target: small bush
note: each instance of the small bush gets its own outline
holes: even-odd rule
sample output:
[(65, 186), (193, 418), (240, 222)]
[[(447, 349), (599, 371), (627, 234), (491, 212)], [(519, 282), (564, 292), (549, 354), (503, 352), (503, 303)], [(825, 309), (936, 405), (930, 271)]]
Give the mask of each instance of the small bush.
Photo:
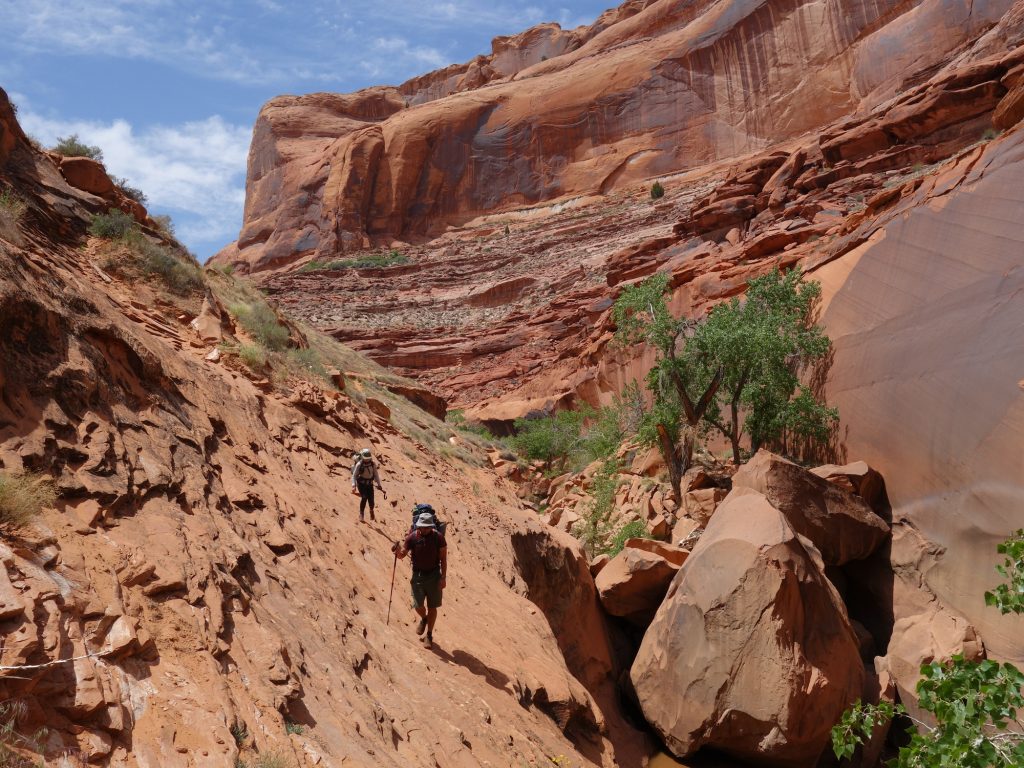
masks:
[(643, 538), (648, 539), (653, 538), (642, 521), (637, 520), (626, 524), (614, 535), (608, 548), (605, 552), (613, 557), (623, 550), (626, 541), (633, 538)]
[(285, 729), (287, 734), (302, 735), (304, 732), (304, 727), (300, 724), (288, 721), (286, 721), (285, 725)]
[(20, 243), (19, 225), (27, 207), (26, 202), (11, 191), (5, 190), (0, 193), (0, 237)]
[(56, 499), (56, 489), (52, 478), (38, 473), (15, 474), (7, 472), (0, 472), (0, 526), (20, 527), (27, 524), (39, 515), (44, 507), (52, 506)]
[(981, 140), (986, 141), (990, 141), (996, 139), (1000, 134), (1000, 132), (993, 128), (989, 128), (982, 133)]
[(265, 350), (260, 345), (254, 344), (243, 344), (238, 349), (238, 355), (241, 360), (247, 367), (256, 372), (261, 372), (265, 370), (267, 365), (268, 360)]
[(268, 752), (258, 756), (253, 764), (253, 768), (290, 768), (291, 763), (286, 757), (276, 752)]
[(454, 429), (467, 434), (474, 435), (489, 441), (495, 441), (499, 439), (485, 426), (481, 424), (467, 422), (463, 411), (459, 409), (454, 409), (447, 412), (446, 418), (446, 422), (451, 425)]
[(153, 243), (140, 234), (130, 242), (132, 248), (139, 258), (139, 265), (144, 274), (158, 276), (175, 294), (186, 295), (202, 287), (204, 283), (202, 272), (198, 265), (179, 258), (167, 247)]
[(234, 315), (245, 330), (266, 349), (273, 351), (282, 351), (287, 348), (290, 338), (290, 331), (281, 324), (275, 312), (264, 301), (257, 301), (249, 304), (242, 303), (230, 305), (229, 311)]
[(665, 194), (665, 190), (663, 186), (656, 180), (651, 187), (650, 191), (650, 195), (653, 200), (661, 199)]
[(112, 180), (116, 187), (126, 196), (145, 206), (148, 201), (146, 194), (139, 188), (131, 185), (128, 179), (114, 176), (113, 175)]
[(132, 216), (118, 209), (111, 209), (105, 214), (94, 214), (88, 232), (94, 236), (111, 240), (121, 238), (136, 230), (136, 221)]
[(615, 506), (615, 495), (619, 485), (618, 464), (615, 460), (608, 460), (602, 465), (594, 476), (590, 490), (592, 501), (586, 518), (575, 525), (572, 532), (575, 537), (579, 539), (589, 558), (600, 552), (606, 551), (611, 530), (610, 518)]
[(151, 217), (156, 224), (158, 229), (164, 234), (170, 237), (175, 237), (175, 227), (172, 219), (169, 215), (161, 214)]
[(239, 747), (243, 746), (246, 741), (249, 737), (247, 726), (243, 723), (237, 723), (232, 725), (230, 729), (231, 734), (237, 746)]
[(57, 143), (51, 150), (67, 157), (86, 157), (101, 163), (103, 162), (103, 154), (101, 149), (97, 146), (87, 145), (80, 141), (77, 134), (72, 134), (67, 137), (58, 137)]

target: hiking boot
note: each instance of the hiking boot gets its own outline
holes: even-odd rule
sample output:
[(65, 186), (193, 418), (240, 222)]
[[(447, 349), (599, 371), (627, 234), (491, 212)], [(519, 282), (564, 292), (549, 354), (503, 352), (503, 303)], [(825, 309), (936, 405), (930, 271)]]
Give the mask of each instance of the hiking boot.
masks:
[(370, 513), (370, 520), (372, 521), (376, 521), (375, 515), (373, 510), (371, 510)]
[(433, 645), (432, 635), (431, 633), (427, 633), (424, 639), (424, 644), (427, 649), (432, 649)]
[(361, 523), (365, 522), (363, 513), (360, 513), (359, 518), (359, 522)]
[(426, 617), (422, 617), (420, 621), (417, 628), (417, 634), (422, 636), (426, 629), (428, 621)]

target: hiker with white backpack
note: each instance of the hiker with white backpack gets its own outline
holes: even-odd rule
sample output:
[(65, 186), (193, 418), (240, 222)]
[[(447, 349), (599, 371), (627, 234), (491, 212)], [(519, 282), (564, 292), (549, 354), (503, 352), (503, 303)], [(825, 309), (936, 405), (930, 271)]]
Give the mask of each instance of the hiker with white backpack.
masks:
[(375, 520), (374, 507), (374, 486), (384, 493), (379, 476), (376, 463), (369, 448), (363, 448), (352, 467), (352, 485), (353, 493), (360, 495), (359, 521), (364, 523), (364, 512), (368, 503), (371, 520)]

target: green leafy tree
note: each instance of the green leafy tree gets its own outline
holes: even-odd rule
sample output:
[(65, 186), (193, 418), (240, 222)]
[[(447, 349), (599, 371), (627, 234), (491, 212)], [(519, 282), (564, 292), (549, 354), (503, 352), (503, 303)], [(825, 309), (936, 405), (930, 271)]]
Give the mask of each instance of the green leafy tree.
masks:
[(103, 152), (98, 146), (88, 145), (82, 142), (77, 134), (72, 134), (66, 137), (58, 137), (57, 142), (52, 151), (56, 152), (67, 157), (86, 157), (101, 163), (103, 162)]
[(672, 487), (677, 499), (681, 498), (681, 479), (691, 465), (699, 428), (713, 402), (724, 375), (724, 369), (712, 365), (684, 353), (687, 338), (692, 337), (695, 325), (686, 320), (673, 318), (666, 301), (669, 279), (668, 274), (658, 273), (638, 284), (628, 287), (617, 299), (613, 308), (613, 319), (616, 325), (616, 339), (621, 344), (646, 343), (656, 351), (656, 360), (647, 378), (647, 385), (654, 397), (653, 405), (644, 415), (639, 426), (638, 435), (643, 442), (658, 446), (668, 469)]
[[(890, 765), (900, 768), (1017, 768), (1024, 765), (1024, 735), (1018, 714), (1024, 707), (1024, 674), (1013, 665), (987, 660), (975, 662), (958, 655), (947, 661), (936, 661), (923, 665), (917, 691), (919, 708), (933, 716), (935, 725), (916, 720), (909, 742)], [(871, 737), (875, 728), (898, 715), (908, 715), (905, 707), (887, 702), (867, 704), (858, 701), (832, 730), (833, 751), (838, 758), (851, 758), (858, 747)], [(1024, 554), (1024, 531), (1019, 531), (997, 549), (1008, 556), (1007, 564), (997, 570), (1011, 582), (985, 595), (987, 603), (998, 607), (1003, 614), (1021, 612), (1021, 561)], [(1008, 594), (1000, 590), (1006, 586)]]
[(825, 442), (839, 414), (818, 401), (810, 390), (800, 385), (799, 374), (807, 365), (824, 357), (829, 351), (830, 341), (821, 328), (813, 322), (813, 312), (820, 295), (820, 284), (814, 281), (804, 282), (798, 269), (782, 274), (776, 269), (765, 275), (751, 280), (744, 299), (735, 298), (712, 309), (706, 320), (698, 326), (685, 351), (693, 366), (712, 366), (723, 371), (722, 383), (705, 417), (707, 423), (730, 440), (735, 464), (741, 463), (741, 437), (749, 432), (752, 453), (764, 444), (788, 435), (800, 441)]

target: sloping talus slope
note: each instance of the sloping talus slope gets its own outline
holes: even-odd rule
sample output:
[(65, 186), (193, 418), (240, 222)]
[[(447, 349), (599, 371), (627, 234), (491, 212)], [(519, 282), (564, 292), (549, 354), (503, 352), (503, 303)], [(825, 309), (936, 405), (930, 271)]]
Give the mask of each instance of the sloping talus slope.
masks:
[(547, 26), (495, 43), (495, 53), (472, 64), (431, 74), (394, 88), (375, 88), (348, 95), (321, 94), (273, 99), (259, 113), (250, 152), (244, 224), (238, 240), (218, 257), (254, 271), (281, 268), (307, 257), (326, 258), (394, 239), (417, 240), (482, 214), (564, 197), (603, 193), (637, 180), (750, 152), (821, 126), (889, 97), (910, 76), (927, 70), (1000, 19), (1011, 0), (698, 0), (660, 0), (648, 3), (629, 2), (588, 28), (566, 32)]
[[(343, 393), (300, 382), (273, 389), (207, 356), (211, 349), (152, 285), (113, 281), (82, 243), (88, 213), (105, 207), (102, 201), (65, 184), (49, 159), (30, 148), (0, 90), (0, 185), (28, 202), (20, 230), (0, 238), (0, 467), (5, 473), (29, 469), (53, 475), (62, 494), (56, 507), (18, 535), (6, 532), (0, 545), (0, 698), (22, 700), (28, 708), (19, 728), (49, 727), (43, 750), (51, 757), (70, 750), (103, 765), (147, 768), (232, 767), (272, 753), (297, 766), (454, 766), (543, 764), (560, 755), (584, 765), (638, 764), (640, 741), (619, 716), (609, 684), (616, 674), (589, 573), (575, 542), (532, 521), (503, 482), (458, 458), (442, 460)], [(393, 561), (388, 544), (408, 527), (408, 511), (415, 501), (432, 501), (449, 521), (451, 572), (433, 652), (417, 643), (407, 602), (408, 564), (400, 563), (389, 627), (385, 622)], [(389, 496), (370, 525), (357, 526), (348, 484), (348, 456), (363, 444), (375, 447)], [(441, 427), (424, 413), (412, 416), (428, 429)]]

